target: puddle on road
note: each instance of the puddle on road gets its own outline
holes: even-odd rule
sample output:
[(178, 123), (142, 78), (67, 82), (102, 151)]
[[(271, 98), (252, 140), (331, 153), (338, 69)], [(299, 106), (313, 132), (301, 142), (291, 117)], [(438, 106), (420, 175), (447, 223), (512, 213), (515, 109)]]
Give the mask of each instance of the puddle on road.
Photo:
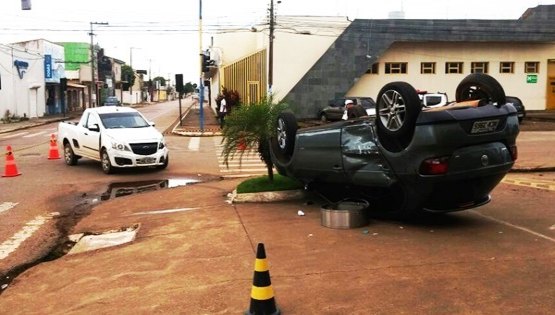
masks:
[[(133, 241), (140, 225), (137, 224), (131, 227), (127, 227), (100, 233), (86, 233), (67, 236), (67, 231), (70, 231), (77, 223), (80, 219), (74, 220), (74, 219), (89, 213), (91, 208), (97, 202), (93, 201), (77, 205), (73, 210), (73, 216), (65, 216), (57, 221), (60, 225), (59, 229), (62, 234), (57, 241), (57, 245), (45, 256), (34, 261), (17, 267), (9, 271), (5, 274), (0, 274), (0, 295), (11, 283), (19, 274), (43, 262), (52, 261), (62, 257), (66, 255), (75, 253), (74, 247), (81, 247), (85, 251), (108, 247), (128, 243)], [(202, 182), (201, 180), (189, 178), (180, 178), (176, 179), (152, 180), (145, 181), (125, 182), (113, 183), (109, 185), (107, 191), (100, 196), (101, 200), (105, 201), (110, 199), (144, 192), (184, 186)], [(83, 247), (78, 244), (83, 242)], [(210, 179), (204, 178), (205, 181)], [(64, 223), (61, 221), (68, 221)]]
[(119, 197), (150, 191), (160, 190), (161, 189), (179, 187), (201, 182), (200, 180), (194, 179), (182, 178), (184, 179), (176, 179), (154, 180), (130, 182), (125, 182), (113, 183), (109, 185), (107, 191), (101, 195), (101, 200), (104, 201)]

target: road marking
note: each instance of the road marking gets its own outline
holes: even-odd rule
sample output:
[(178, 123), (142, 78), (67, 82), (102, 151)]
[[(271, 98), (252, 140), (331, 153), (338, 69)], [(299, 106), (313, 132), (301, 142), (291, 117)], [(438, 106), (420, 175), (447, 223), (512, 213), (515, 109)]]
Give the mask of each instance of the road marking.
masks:
[(33, 137), (44, 134), (47, 131), (41, 131), (36, 133), (30, 134), (23, 136), (23, 138), (28, 138)]
[(200, 137), (193, 137), (189, 139), (188, 149), (192, 151), (199, 151), (200, 145)]
[(18, 203), (8, 202), (4, 202), (0, 204), (0, 213), (7, 211), (15, 207)]
[(13, 138), (19, 136), (27, 134), (29, 132), (19, 132), (21, 133), (11, 134), (13, 135), (4, 136), (1, 138), (6, 139)]
[(60, 215), (56, 211), (45, 216), (40, 215), (36, 217), (32, 220), (26, 223), (24, 227), (10, 238), (1, 244), (0, 245), (0, 261), (8, 257), (10, 253), (14, 252), (23, 242), (34, 234), (43, 224), (47, 222), (55, 216)]
[(555, 238), (550, 237), (531, 230), (527, 228), (516, 225), (496, 218), (480, 213), (475, 210), (469, 210), (470, 212), (482, 217), (509, 227), (515, 228), (528, 233), (547, 240), (555, 243)]
[(265, 163), (260, 158), (257, 149), (250, 149), (243, 151), (242, 156), (239, 151), (234, 157), (229, 159), (227, 166), (224, 162), (224, 159), (222, 155), (223, 148), (222, 137), (213, 137), (220, 171), (220, 173), (225, 174), (226, 177), (242, 177), (246, 175), (248, 176), (267, 175), (267, 169)]
[(176, 209), (158, 210), (148, 211), (140, 212), (129, 215), (130, 216), (142, 215), (159, 214), (165, 214), (172, 213), (189, 211), (199, 209), (201, 208), (196, 207), (194, 208), (180, 208)]
[(503, 183), (521, 186), (531, 187), (544, 190), (555, 191), (555, 182), (546, 180), (527, 178), (512, 177), (510, 178), (504, 178), (502, 181)]

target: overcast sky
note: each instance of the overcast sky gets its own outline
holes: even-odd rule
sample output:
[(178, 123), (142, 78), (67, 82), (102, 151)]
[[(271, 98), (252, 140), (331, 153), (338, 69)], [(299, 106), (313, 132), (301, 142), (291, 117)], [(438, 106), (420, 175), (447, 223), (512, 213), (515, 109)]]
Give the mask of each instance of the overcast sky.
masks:
[[(31, 0), (33, 10), (21, 11), (21, 0), (0, 0), (0, 44), (43, 38), (55, 42), (90, 42), (90, 22), (108, 22), (108, 26), (94, 25), (95, 42), (105, 49), (106, 55), (122, 60), (129, 64), (132, 58), (133, 68), (151, 71), (152, 77), (161, 76), (173, 79), (176, 73), (183, 73), (185, 82), (198, 82), (199, 74), (198, 56), (199, 50), (199, 0), (175, 0), (153, 1), (125, 0), (97, 0), (93, 1), (71, 0)], [(391, 11), (404, 11), (406, 19), (518, 19), (527, 8), (543, 4), (555, 4), (555, 1), (521, 0), (354, 0), (282, 0), (280, 4), (274, 0), (277, 15), (292, 15), (346, 16), (350, 19), (386, 19)], [(203, 31), (203, 48), (208, 48), (210, 35), (215, 32), (246, 31), (250, 25), (267, 20), (270, 0), (202, 0)]]

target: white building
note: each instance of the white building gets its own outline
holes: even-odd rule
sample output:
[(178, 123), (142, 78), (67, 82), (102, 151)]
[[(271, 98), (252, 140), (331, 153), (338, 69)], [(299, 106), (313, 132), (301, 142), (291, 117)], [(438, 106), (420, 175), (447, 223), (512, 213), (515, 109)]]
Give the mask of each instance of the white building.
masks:
[(0, 114), (13, 116), (35, 118), (50, 114), (62, 113), (62, 105), (60, 89), (60, 78), (65, 77), (64, 66), (64, 47), (39, 38), (38, 40), (17, 43), (6, 45), (0, 43), (0, 78), (1, 82), (0, 93)]

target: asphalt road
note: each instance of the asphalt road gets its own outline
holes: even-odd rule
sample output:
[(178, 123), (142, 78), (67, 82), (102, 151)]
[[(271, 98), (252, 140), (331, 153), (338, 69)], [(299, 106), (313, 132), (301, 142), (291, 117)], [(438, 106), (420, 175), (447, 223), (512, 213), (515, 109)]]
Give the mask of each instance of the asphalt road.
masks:
[[(224, 171), (218, 165), (217, 142), (212, 138), (183, 137), (168, 135), (168, 144), (172, 150), (172, 163), (164, 172), (125, 172), (106, 178), (97, 163), (82, 162), (75, 168), (69, 168), (61, 162), (46, 159), (48, 147), (47, 139), (17, 153), (18, 165), (23, 172), (22, 176), (2, 180), (2, 201), (18, 201), (16, 208), (1, 213), (0, 243), (21, 231), (22, 225), (37, 226), (36, 217), (41, 216), (46, 221), (8, 258), (0, 260), (0, 270), (7, 270), (9, 265), (41, 256), (64, 234), (104, 231), (140, 223), (141, 227), (136, 240), (130, 244), (83, 254), (63, 256), (31, 267), (6, 286), (0, 296), (0, 310), (10, 310), (10, 314), (170, 313), (193, 314), (240, 314), (248, 308), (252, 278), (255, 246), (259, 242), (265, 243), (277, 303), (284, 314), (550, 314), (555, 308), (555, 215), (553, 208), (555, 188), (555, 173), (509, 174), (492, 194), (492, 202), (477, 209), (451, 214), (400, 221), (373, 218), (361, 228), (340, 230), (323, 227), (320, 223), (320, 210), (325, 201), (313, 194), (300, 201), (246, 204), (228, 204), (226, 196), (242, 179), (219, 180)], [(114, 183), (183, 178), (199, 178), (203, 183), (190, 186), (151, 190), (103, 201), (99, 198)], [(166, 112), (148, 108), (161, 130), (172, 125), (176, 107)], [(538, 127), (525, 121), (521, 129)]]

